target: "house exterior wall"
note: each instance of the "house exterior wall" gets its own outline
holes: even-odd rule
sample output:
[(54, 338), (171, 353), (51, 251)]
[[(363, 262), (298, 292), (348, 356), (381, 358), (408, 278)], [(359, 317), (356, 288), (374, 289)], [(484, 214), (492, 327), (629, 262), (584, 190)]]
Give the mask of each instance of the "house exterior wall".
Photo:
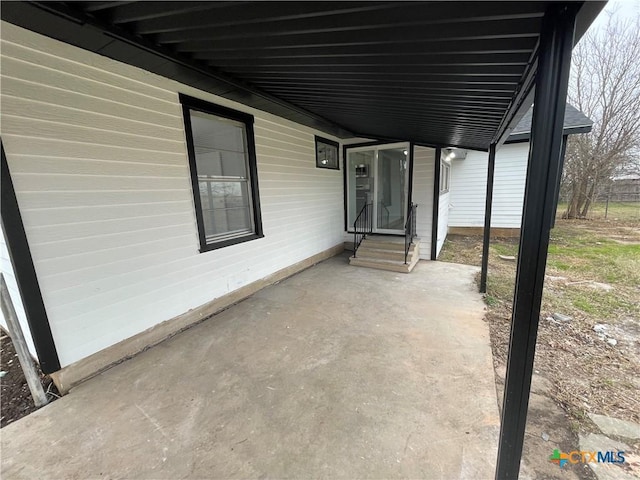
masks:
[[(496, 153), (496, 157), (491, 224), (492, 228), (520, 228), (529, 148), (529, 143), (504, 144)], [(449, 227), (483, 227), (485, 206), (487, 168), (488, 164), (488, 152), (468, 151), (465, 160), (452, 160), (450, 197), (451, 209), (449, 215)]]
[(437, 259), (446, 239), (448, 231), (448, 227), (450, 207), (450, 191), (440, 194), (439, 200), (438, 219), (438, 230), (436, 254)]
[(417, 235), (420, 239), (420, 259), (430, 260), (431, 244), (431, 238), (433, 214), (433, 198), (435, 158), (435, 149), (426, 147), (414, 146), (413, 184), (412, 191), (413, 203), (418, 205), (416, 212), (416, 225)]
[[(314, 134), (337, 140), (326, 134), (51, 39), (2, 22), (2, 138), (56, 347), (63, 367), (295, 263), (343, 243), (343, 187), (341, 170), (316, 169)], [(257, 165), (264, 238), (200, 254), (179, 92), (254, 115)]]
[[(26, 316), (13, 267), (11, 263), (3, 229), (0, 225), (0, 271), (4, 276), (7, 287), (27, 344), (27, 346), (32, 356), (37, 359), (38, 358), (28, 325)], [(8, 331), (8, 325), (3, 313), (0, 310), (0, 324), (5, 331)]]

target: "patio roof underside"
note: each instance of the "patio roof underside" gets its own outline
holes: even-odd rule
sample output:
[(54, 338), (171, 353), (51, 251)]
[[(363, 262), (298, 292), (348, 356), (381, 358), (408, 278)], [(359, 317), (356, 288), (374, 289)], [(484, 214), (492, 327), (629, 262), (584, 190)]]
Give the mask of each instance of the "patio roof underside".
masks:
[[(7, 21), (210, 92), (339, 136), (413, 141), (425, 145), (456, 146), (485, 150), (526, 112), (532, 100), (529, 94), (534, 80), (541, 21), (549, 2), (101, 2), (3, 3), (2, 16)], [(578, 39), (602, 6), (582, 5), (578, 23)]]

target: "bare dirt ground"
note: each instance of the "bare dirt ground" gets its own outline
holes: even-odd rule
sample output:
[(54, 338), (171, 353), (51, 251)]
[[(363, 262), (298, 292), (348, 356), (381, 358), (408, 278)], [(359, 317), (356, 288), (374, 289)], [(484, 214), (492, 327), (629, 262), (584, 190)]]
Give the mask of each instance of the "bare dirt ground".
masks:
[[(0, 330), (0, 371), (5, 372), (0, 380), (0, 428), (5, 426), (23, 417), (36, 410), (35, 406), (14, 348), (10, 338), (6, 333)], [(51, 380), (48, 376), (40, 372), (41, 381), (45, 390), (48, 394), (50, 401), (58, 397), (58, 392)]]
[[(640, 221), (611, 218), (607, 219), (571, 221), (558, 219), (552, 232), (536, 351), (533, 392), (530, 402), (523, 462), (528, 468), (528, 478), (593, 478), (592, 473), (581, 464), (572, 466), (571, 473), (545, 462), (555, 445), (566, 451), (578, 449), (578, 433), (597, 432), (596, 428), (586, 415), (595, 413), (636, 422), (640, 421), (640, 267)], [(518, 239), (491, 238), (486, 319), (489, 323), (499, 396), (501, 400), (509, 337), (516, 262), (508, 258), (517, 256)], [(482, 251), (482, 237), (449, 236), (439, 260), (479, 265)]]

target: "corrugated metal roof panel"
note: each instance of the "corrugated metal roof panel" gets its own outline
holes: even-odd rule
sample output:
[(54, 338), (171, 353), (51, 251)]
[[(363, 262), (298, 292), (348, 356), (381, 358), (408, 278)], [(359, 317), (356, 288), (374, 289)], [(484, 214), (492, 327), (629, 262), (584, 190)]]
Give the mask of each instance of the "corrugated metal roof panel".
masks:
[[(461, 146), (485, 150), (505, 123), (504, 119), (535, 66), (535, 58), (542, 18), (550, 2), (470, 2), (43, 2), (3, 4), (2, 17), (8, 21), (131, 64), (140, 60), (142, 67), (174, 79), (344, 137), (354, 134), (365, 137), (410, 140), (420, 144)], [(61, 14), (69, 22), (64, 32), (48, 26), (43, 11), (59, 23)], [(166, 60), (155, 65), (148, 55), (156, 55)]]

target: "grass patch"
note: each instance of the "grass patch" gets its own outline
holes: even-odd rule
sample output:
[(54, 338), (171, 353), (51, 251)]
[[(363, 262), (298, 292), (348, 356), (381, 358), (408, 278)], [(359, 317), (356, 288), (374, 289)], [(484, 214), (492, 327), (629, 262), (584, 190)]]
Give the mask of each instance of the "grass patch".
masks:
[(563, 271), (569, 271), (572, 267), (567, 263), (561, 261), (555, 260), (548, 260), (548, 266), (554, 267), (556, 270)]
[[(551, 234), (536, 351), (535, 369), (552, 382), (555, 388), (548, 394), (558, 404), (563, 406), (575, 423), (576, 431), (589, 428), (586, 413), (592, 412), (640, 422), (640, 399), (637, 395), (637, 384), (628, 380), (640, 377), (640, 353), (637, 349), (640, 339), (640, 210), (636, 221), (627, 206), (622, 207), (628, 213), (624, 221), (594, 220), (558, 220)], [(490, 245), (489, 267), (485, 300), (495, 362), (504, 364), (506, 360), (517, 262), (501, 259), (500, 255), (517, 256), (518, 239), (492, 238)], [(482, 238), (450, 236), (441, 257), (459, 263), (479, 264), (482, 250)], [(593, 329), (594, 324), (606, 324), (610, 337), (599, 336)], [(570, 322), (547, 321), (554, 312), (572, 317)], [(618, 342), (613, 345), (606, 341), (613, 337)], [(610, 209), (610, 213), (623, 211)]]
[[(574, 307), (589, 315), (595, 320), (601, 319), (599, 323), (615, 321), (619, 318), (629, 316), (636, 316), (639, 312), (639, 304), (628, 301), (623, 295), (610, 292), (606, 293), (602, 292), (582, 290), (570, 290), (567, 293)], [(547, 298), (547, 305), (553, 307), (554, 303), (552, 298)]]
[(556, 270), (569, 274), (576, 279), (588, 279), (598, 282), (621, 284), (631, 286), (640, 284), (640, 243), (624, 243), (589, 232), (582, 236), (577, 236), (581, 233), (570, 226), (557, 233), (550, 244), (547, 263), (549, 274)]
[(499, 301), (496, 297), (487, 294), (484, 299), (486, 304), (489, 306), (494, 306), (498, 304), (500, 302)]
[[(605, 220), (605, 214), (606, 216), (606, 220), (615, 221), (615, 222), (640, 221), (640, 202), (609, 202), (608, 209), (607, 208), (606, 202), (597, 202), (591, 206), (590, 210), (587, 216), (588, 219), (597, 220)], [(567, 203), (560, 203), (558, 206), (558, 218), (561, 218), (567, 207)]]
[(512, 243), (506, 243), (506, 240), (503, 240), (499, 243), (495, 243), (492, 248), (492, 249), (495, 254), (507, 256), (516, 256), (518, 251), (518, 243), (510, 244)]
[(584, 313), (595, 314), (598, 309), (592, 304), (590, 300), (584, 297), (580, 296), (580, 297), (573, 299), (573, 305), (577, 308), (581, 309)]

